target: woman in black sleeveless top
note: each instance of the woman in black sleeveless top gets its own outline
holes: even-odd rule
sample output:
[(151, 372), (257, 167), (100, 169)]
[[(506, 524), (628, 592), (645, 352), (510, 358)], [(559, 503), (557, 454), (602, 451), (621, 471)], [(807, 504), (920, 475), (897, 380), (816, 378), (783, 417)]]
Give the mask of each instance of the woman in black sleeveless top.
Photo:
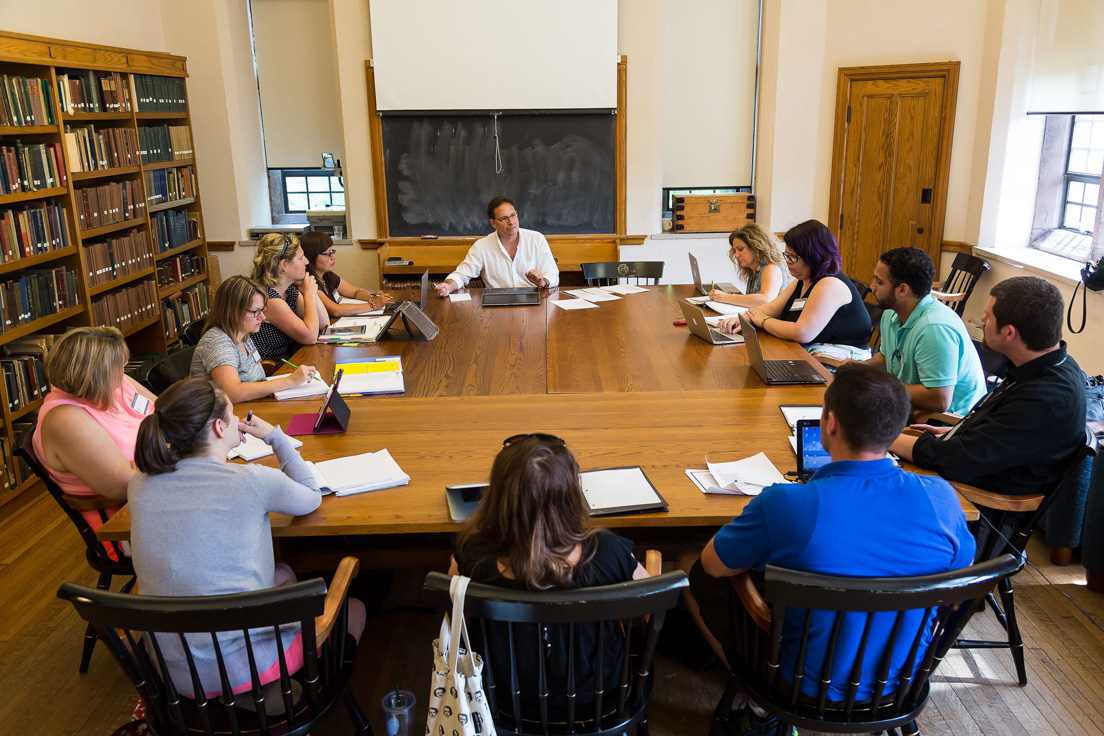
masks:
[[(785, 248), (784, 254), (788, 268), (794, 279), (775, 299), (765, 305), (750, 309), (744, 316), (756, 326), (778, 337), (804, 344), (815, 343), (839, 344), (862, 348), (868, 347), (871, 331), (869, 314), (853, 284), (840, 270), (841, 260), (836, 240), (825, 225), (815, 220), (809, 220), (790, 229), (784, 236)], [(719, 329), (729, 332), (739, 331), (739, 320), (734, 318), (721, 322)]]

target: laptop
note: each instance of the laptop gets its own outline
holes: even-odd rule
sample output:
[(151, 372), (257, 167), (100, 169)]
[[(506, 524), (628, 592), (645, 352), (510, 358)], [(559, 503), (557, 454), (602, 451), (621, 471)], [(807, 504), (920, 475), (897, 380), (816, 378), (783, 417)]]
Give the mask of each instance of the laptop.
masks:
[(826, 379), (810, 364), (802, 360), (776, 360), (764, 361), (756, 329), (742, 313), (739, 318), (751, 365), (767, 385), (808, 384), (826, 383)]
[(488, 288), (483, 290), (481, 305), (485, 307), (492, 306), (510, 306), (539, 305), (541, 301), (540, 290), (536, 287), (517, 287), (515, 288)]
[(797, 477), (799, 482), (806, 483), (814, 472), (831, 461), (831, 455), (824, 449), (821, 439), (821, 429), (820, 420), (812, 419), (801, 419), (796, 422), (795, 431), (797, 442)]
[(710, 327), (707, 322), (707, 318), (703, 309), (697, 306), (681, 300), (679, 304), (691, 333), (700, 338), (714, 345), (733, 345), (743, 343), (745, 339), (740, 335), (730, 335)]
[[(700, 295), (707, 296), (710, 294), (710, 289), (704, 286), (701, 279), (699, 265), (695, 256), (691, 253), (689, 256), (690, 265), (695, 286)], [(711, 285), (717, 289), (726, 293), (733, 294), (743, 294), (737, 287), (730, 283), (717, 283)]]

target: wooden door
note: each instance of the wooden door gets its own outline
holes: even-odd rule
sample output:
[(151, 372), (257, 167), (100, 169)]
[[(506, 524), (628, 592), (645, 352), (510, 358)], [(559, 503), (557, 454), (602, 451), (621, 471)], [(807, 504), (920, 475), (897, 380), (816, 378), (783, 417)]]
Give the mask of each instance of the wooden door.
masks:
[(946, 192), (957, 85), (958, 62), (850, 68), (840, 68), (829, 223), (839, 241), (845, 274), (869, 282), (879, 254), (894, 247), (913, 246), (925, 250), (938, 265), (946, 206)]

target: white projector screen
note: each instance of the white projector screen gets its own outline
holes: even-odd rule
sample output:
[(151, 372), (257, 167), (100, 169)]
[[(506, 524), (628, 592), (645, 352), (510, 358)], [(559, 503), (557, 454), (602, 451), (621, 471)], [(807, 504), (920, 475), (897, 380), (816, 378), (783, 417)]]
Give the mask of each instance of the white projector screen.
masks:
[(377, 110), (392, 111), (612, 109), (616, 107), (617, 0), (369, 0)]

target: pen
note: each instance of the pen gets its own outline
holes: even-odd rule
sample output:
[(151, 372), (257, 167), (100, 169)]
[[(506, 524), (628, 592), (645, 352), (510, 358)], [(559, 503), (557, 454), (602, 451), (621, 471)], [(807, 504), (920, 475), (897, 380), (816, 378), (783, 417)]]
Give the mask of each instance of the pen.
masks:
[[(298, 366), (285, 359), (281, 361), (294, 369), (298, 369)], [(316, 372), (313, 376), (314, 379), (320, 381), (322, 380)]]
[(250, 410), (247, 415), (246, 419), (244, 423), (247, 425), (250, 425), (252, 420), (253, 412), (254, 411)]
[(715, 282), (711, 282), (711, 291), (716, 289)]

